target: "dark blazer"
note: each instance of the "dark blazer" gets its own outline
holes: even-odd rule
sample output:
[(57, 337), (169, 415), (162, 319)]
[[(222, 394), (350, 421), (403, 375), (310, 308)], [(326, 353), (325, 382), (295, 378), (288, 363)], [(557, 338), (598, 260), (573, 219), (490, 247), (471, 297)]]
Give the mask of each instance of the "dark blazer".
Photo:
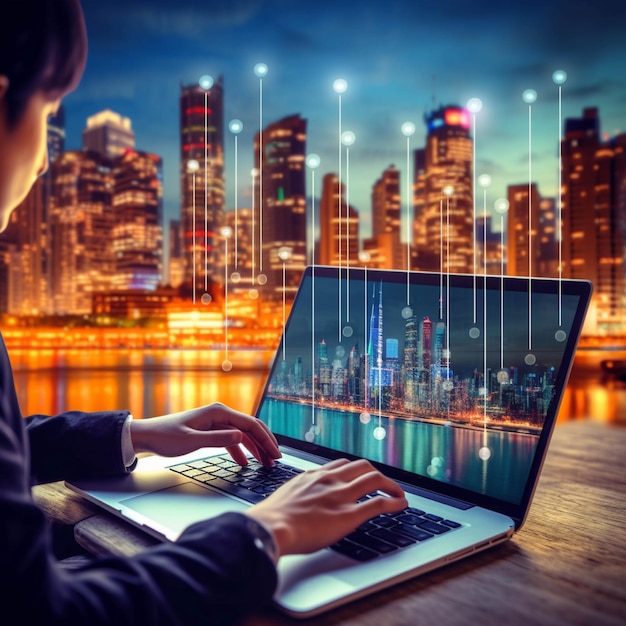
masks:
[(257, 547), (249, 518), (241, 514), (231, 513), (190, 526), (176, 543), (165, 543), (128, 558), (112, 557), (89, 560), (77, 568), (66, 568), (53, 557), (49, 524), (44, 513), (34, 504), (31, 494), (32, 482), (125, 472), (121, 452), (121, 429), (128, 412), (68, 413), (53, 417), (35, 416), (24, 419), (20, 412), (10, 364), (4, 343), (0, 336), (0, 608), (3, 624), (11, 615), (17, 624), (39, 624), (43, 626), (152, 625), (221, 624), (234, 622), (243, 614), (268, 602), (276, 586), (276, 569), (267, 554)]

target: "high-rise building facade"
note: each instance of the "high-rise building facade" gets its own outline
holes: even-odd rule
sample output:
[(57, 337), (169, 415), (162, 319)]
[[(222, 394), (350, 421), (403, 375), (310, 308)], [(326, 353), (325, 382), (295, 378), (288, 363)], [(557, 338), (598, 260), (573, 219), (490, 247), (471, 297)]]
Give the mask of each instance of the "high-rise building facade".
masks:
[(181, 86), (180, 105), (181, 161), (180, 165), (182, 206), (181, 211), (185, 265), (185, 284), (191, 297), (212, 291), (216, 284), (223, 282), (220, 230), (224, 222), (225, 198), (224, 163), (223, 80), (221, 76), (217, 81)]
[(169, 220), (169, 227), (168, 250), (168, 277), (167, 282), (172, 287), (179, 287), (184, 279), (184, 263), (182, 243), (182, 229), (180, 220)]
[(420, 247), (416, 247), (418, 269), (440, 271), (473, 272), (473, 191), (472, 174), (473, 170), (472, 155), (473, 140), (470, 135), (470, 113), (459, 106), (443, 106), (424, 117), (428, 128), (423, 167), (423, 191), (420, 199), (418, 185), (414, 185), (414, 201), (416, 205), (416, 222), (414, 231), (424, 233)]
[(80, 151), (68, 151), (60, 155), (52, 165), (53, 200), (51, 210), (51, 271), (53, 308), (55, 313), (66, 314), (89, 314), (92, 310), (92, 293), (105, 290), (110, 289), (114, 266), (112, 251), (112, 230), (113, 222), (112, 205), (113, 183), (112, 161), (98, 152)]
[(539, 224), (540, 197), (536, 183), (529, 184), (508, 185), (508, 195), (509, 209), (507, 213), (507, 229), (506, 233), (507, 251), (507, 273), (514, 276), (521, 276), (538, 275), (538, 263), (540, 252)]
[(320, 205), (320, 221), (319, 254), (315, 260), (316, 264), (342, 266), (342, 267), (358, 265), (359, 239), (359, 214), (353, 206), (346, 207), (345, 188), (343, 183), (339, 184), (339, 176), (334, 173), (328, 173), (323, 177)]
[[(267, 284), (263, 291), (270, 300), (283, 298), (283, 285), (286, 298), (293, 299), (306, 263), (306, 217), (305, 160), (307, 120), (296, 114), (284, 118), (267, 126), (262, 133), (257, 133), (254, 143), (255, 167), (259, 173), (255, 180), (255, 197), (259, 199), (259, 217), (255, 224), (261, 255), (259, 273), (267, 276)], [(285, 263), (285, 276), (283, 282), (283, 263)]]
[(135, 146), (135, 137), (131, 125), (131, 120), (109, 109), (105, 109), (87, 119), (87, 125), (82, 134), (83, 150), (93, 151), (112, 158), (122, 155), (126, 150)]
[(236, 212), (232, 210), (225, 213), (225, 225), (230, 228), (231, 232), (227, 261), (227, 274), (230, 278), (229, 288), (232, 293), (247, 292), (255, 287), (252, 281), (253, 271), (252, 237), (253, 217), (251, 208), (238, 208)]
[(162, 197), (162, 159), (155, 154), (129, 149), (113, 162), (114, 191), (112, 198), (113, 217), (112, 240), (112, 249), (114, 260), (113, 289), (126, 289), (154, 290), (162, 281), (163, 268)]
[(596, 108), (585, 108), (581, 118), (568, 118), (565, 122), (565, 131), (562, 143), (562, 276), (592, 280), (594, 292), (584, 331), (588, 334), (619, 334), (624, 332), (624, 292), (626, 287), (624, 273), (624, 257), (626, 249), (620, 210), (619, 190), (624, 183), (619, 175), (620, 165), (623, 161), (619, 138), (606, 142), (601, 139), (599, 115)]

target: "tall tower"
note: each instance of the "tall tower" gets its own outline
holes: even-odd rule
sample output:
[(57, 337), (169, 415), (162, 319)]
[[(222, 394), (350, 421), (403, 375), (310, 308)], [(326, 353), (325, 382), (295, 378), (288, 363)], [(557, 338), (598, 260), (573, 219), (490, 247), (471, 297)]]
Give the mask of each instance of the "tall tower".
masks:
[(87, 126), (83, 131), (82, 135), (83, 149), (98, 152), (103, 155), (113, 158), (121, 155), (128, 149), (134, 148), (135, 138), (131, 126), (131, 120), (109, 109), (105, 109), (87, 119)]
[[(319, 257), (314, 260), (320, 265), (351, 266), (358, 264), (359, 239), (359, 214), (352, 206), (347, 207), (347, 219), (346, 216), (345, 187), (343, 183), (339, 184), (338, 174), (328, 173), (323, 177), (322, 192), (320, 204), (320, 228)], [(339, 195), (341, 195), (341, 224), (339, 220)], [(338, 257), (341, 249), (341, 259)], [(341, 242), (338, 240), (341, 233)]]
[[(539, 275), (538, 264), (540, 253), (540, 242), (538, 234), (540, 199), (536, 184), (532, 182), (531, 186), (527, 184), (509, 185), (508, 190), (509, 211), (507, 217), (507, 273), (514, 276), (529, 276), (529, 245), (530, 247), (530, 273), (535, 276)], [(529, 213), (530, 215), (530, 228), (529, 225)]]
[[(425, 234), (425, 246), (417, 249), (417, 264), (419, 269), (435, 271), (473, 272), (473, 213), (472, 152), (473, 140), (470, 136), (470, 116), (468, 111), (458, 106), (443, 106), (424, 117), (428, 130), (425, 150), (423, 208), (416, 227)], [(443, 191), (449, 187), (453, 191), (449, 196)], [(443, 251), (443, 263), (439, 260)]]
[[(181, 87), (180, 104), (181, 160), (180, 168), (182, 205), (181, 210), (185, 264), (185, 284), (188, 288), (187, 296), (199, 295), (215, 290), (215, 284), (222, 281), (220, 237), (219, 230), (223, 224), (225, 203), (223, 97), (223, 80), (221, 76), (215, 83), (205, 82)], [(190, 162), (197, 164), (197, 169), (190, 168)]]
[[(267, 278), (266, 296), (271, 299), (281, 299), (283, 295), (283, 263), (285, 263), (285, 290), (288, 300), (293, 298), (306, 264), (306, 218), (305, 159), (307, 122), (298, 113), (284, 118), (267, 126), (263, 131), (262, 137), (257, 133), (254, 143), (255, 167), (260, 173), (255, 179), (255, 194), (258, 199), (261, 188), (259, 180), (262, 176), (262, 194), (259, 205), (262, 214), (257, 221), (261, 255), (259, 269)], [(263, 155), (261, 163), (259, 157), (260, 139), (262, 139)]]
[(622, 158), (617, 142), (602, 142), (600, 136), (600, 123), (597, 108), (585, 108), (581, 118), (568, 118), (565, 122), (565, 133), (562, 145), (562, 248), (563, 276), (591, 280), (594, 286), (594, 295), (586, 321), (585, 332), (595, 334), (611, 334), (624, 332), (624, 303), (623, 294), (625, 289), (624, 266), (625, 244), (621, 215), (616, 200), (619, 183), (616, 176)]
[(114, 221), (112, 231), (112, 240), (114, 260), (114, 270), (112, 286), (118, 289), (133, 289), (154, 290), (162, 281), (163, 270), (162, 265), (163, 244), (162, 221), (162, 159), (154, 154), (129, 149), (121, 156), (114, 161), (113, 174), (114, 179), (113, 208)]

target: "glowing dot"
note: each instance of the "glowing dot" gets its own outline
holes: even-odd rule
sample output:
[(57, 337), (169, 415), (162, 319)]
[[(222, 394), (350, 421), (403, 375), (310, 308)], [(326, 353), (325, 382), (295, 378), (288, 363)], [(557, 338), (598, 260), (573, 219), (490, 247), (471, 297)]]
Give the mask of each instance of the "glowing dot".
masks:
[(267, 282), (267, 276), (263, 274), (259, 274), (257, 278), (257, 281), (259, 285), (265, 285)]
[(436, 468), (431, 465), (429, 465), (426, 470), (428, 474), (428, 475), (433, 476), (436, 474), (437, 470)]
[(194, 159), (192, 159), (187, 162), (187, 169), (188, 171), (193, 173), (198, 171), (200, 166), (198, 161)]
[(259, 169), (257, 168), (252, 168), (251, 171), (251, 175), (253, 178), (259, 175)]
[(560, 85), (564, 84), (565, 83), (567, 79), (567, 75), (565, 71), (561, 70), (556, 70), (552, 75), (552, 79), (555, 84)]
[(251, 288), (248, 293), (248, 297), (252, 300), (254, 300), (258, 299), (259, 295), (259, 293), (257, 289)]
[(402, 310), (401, 314), (404, 319), (408, 319), (412, 317), (413, 315), (413, 309), (409, 306), (405, 306)]
[(482, 101), (478, 98), (471, 98), (467, 103), (466, 108), (472, 113), (478, 113), (482, 108)]
[(527, 365), (534, 365), (536, 362), (536, 356), (531, 353), (530, 353), (525, 356), (524, 360)]
[(348, 85), (347, 86), (347, 81), (343, 79), (336, 79), (333, 83), (333, 90), (338, 94), (344, 93), (347, 89)]
[(209, 75), (203, 75), (199, 80), (199, 84), (203, 89), (208, 90), (211, 88), (214, 82), (212, 77)]
[(451, 357), (451, 352), (448, 348), (444, 348), (442, 351), (442, 355), (444, 359), (448, 359), (448, 361)]
[(232, 370), (232, 362), (228, 360), (224, 360), (221, 365), (222, 369), (224, 372), (228, 372)]
[(451, 391), (454, 387), (453, 381), (451, 380), (445, 380), (442, 385), (443, 389), (447, 391)]
[(318, 425), (314, 424), (315, 425), (312, 425), (310, 429), (315, 435), (319, 435), (321, 431), (320, 427)]
[(366, 412), (362, 412), (359, 417), (361, 423), (363, 424), (367, 424), (371, 421), (371, 417), (370, 413)]
[(289, 260), (291, 258), (292, 254), (292, 248), (287, 246), (281, 246), (278, 251), (277, 254), (280, 260), (285, 261)]
[(484, 446), (486, 447), (481, 447), (478, 452), (478, 455), (481, 460), (486, 461), (491, 457), (491, 451), (488, 447)]
[(337, 357), (339, 358), (343, 358), (345, 355), (345, 349), (343, 346), (339, 345), (338, 347), (337, 345), (335, 352)]
[(307, 442), (311, 442), (313, 441), (315, 436), (313, 432), (310, 430), (305, 433), (305, 439)]
[(243, 123), (238, 119), (234, 119), (229, 122), (229, 129), (233, 134), (237, 134), (241, 132), (243, 129)]
[(356, 137), (355, 133), (351, 131), (344, 131), (341, 136), (341, 140), (342, 144), (346, 146), (350, 146), (354, 144)]
[(565, 341), (565, 340), (567, 336), (565, 331), (561, 330), (557, 330), (555, 334), (555, 337), (556, 341), (561, 342)]
[(531, 89), (525, 89), (522, 95), (523, 101), (529, 104), (530, 104), (536, 101), (537, 97), (537, 93), (535, 90)]
[(410, 122), (404, 122), (401, 126), (401, 131), (404, 136), (408, 137), (412, 136), (415, 132), (416, 128), (414, 123)]
[(502, 215), (506, 214), (509, 208), (509, 203), (507, 199), (503, 198), (498, 198), (494, 204), (494, 208), (497, 213)]
[(373, 433), (373, 437), (378, 440), (381, 441), (386, 437), (386, 430), (382, 427), (379, 426), (374, 429)]
[(354, 331), (352, 327), (348, 325), (345, 325), (342, 331), (343, 336), (346, 337), (350, 337), (352, 336)]
[(236, 283), (240, 282), (241, 278), (241, 274), (238, 272), (233, 272), (231, 275), (231, 280)]
[(509, 380), (509, 375), (507, 371), (503, 369), (497, 372), (496, 377), (497, 381), (502, 384), (507, 383)]
[(474, 339), (478, 338), (480, 335), (480, 330), (476, 327), (472, 327), (469, 331), (469, 336)]
[(363, 263), (367, 263), (371, 260), (371, 256), (369, 252), (365, 251), (360, 251), (358, 255), (359, 260)]
[(257, 63), (254, 67), (254, 73), (257, 77), (262, 78), (267, 75), (268, 71), (268, 66), (264, 63)]
[(451, 196), (454, 192), (454, 190), (453, 186), (449, 185), (445, 185), (442, 190), (443, 194), (447, 196)]
[(485, 188), (489, 187), (491, 184), (491, 176), (487, 174), (483, 174), (478, 177), (478, 181), (481, 186)]
[(316, 169), (320, 164), (321, 160), (318, 154), (312, 153), (306, 157), (306, 165), (311, 169)]
[(433, 457), (431, 460), (431, 465), (435, 467), (436, 468), (442, 467), (444, 463), (444, 459), (441, 457)]
[(203, 293), (201, 297), (201, 303), (207, 305), (212, 301), (212, 298), (210, 294), (208, 293)]
[(228, 226), (224, 226), (220, 228), (220, 232), (221, 236), (225, 238), (229, 238), (232, 234), (232, 228)]

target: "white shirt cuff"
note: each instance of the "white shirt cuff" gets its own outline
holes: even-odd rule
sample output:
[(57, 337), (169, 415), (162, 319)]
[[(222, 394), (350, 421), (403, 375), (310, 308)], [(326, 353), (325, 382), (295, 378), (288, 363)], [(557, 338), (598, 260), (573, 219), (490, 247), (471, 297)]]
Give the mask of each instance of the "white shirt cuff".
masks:
[(130, 428), (131, 430), (131, 422), (133, 418), (132, 414), (129, 414), (124, 423), (122, 428), (121, 443), (122, 459), (125, 466), (129, 472), (133, 469), (136, 463), (136, 454), (132, 442)]

